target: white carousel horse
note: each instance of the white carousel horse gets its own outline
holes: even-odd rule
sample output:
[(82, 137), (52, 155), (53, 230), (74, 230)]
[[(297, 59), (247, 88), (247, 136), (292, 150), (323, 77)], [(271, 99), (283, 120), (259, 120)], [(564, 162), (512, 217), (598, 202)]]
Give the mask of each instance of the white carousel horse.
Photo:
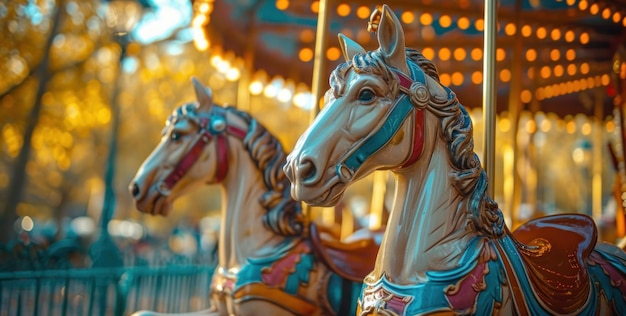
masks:
[(339, 38), (346, 61), (334, 70), (330, 78), (330, 87), (325, 96), (325, 106), (299, 140), (287, 160), (285, 171), (292, 184), (291, 193), (295, 199), (322, 206), (334, 205), (340, 200), (346, 187), (377, 169), (388, 169), (395, 175), (396, 187), (394, 203), (374, 269), (364, 280), (365, 285), (359, 299), (359, 315), (453, 315), (457, 314), (502, 315), (626, 315), (626, 254), (614, 245), (597, 242), (597, 228), (589, 217), (576, 214), (555, 215), (531, 221), (512, 233), (507, 228), (497, 204), (486, 195), (487, 177), (473, 149), (473, 133), (470, 117), (451, 90), (440, 83), (435, 66), (415, 50), (406, 48), (401, 24), (390, 8), (384, 5), (377, 33), (379, 49), (368, 51), (341, 34)]
[[(251, 116), (232, 107), (223, 107), (213, 104), (210, 90), (204, 87), (194, 78), (193, 82), (198, 103), (184, 104), (176, 109), (167, 121), (161, 141), (141, 166), (129, 188), (134, 199), (136, 208), (142, 212), (167, 216), (174, 200), (192, 188), (207, 184), (219, 184), (223, 190), (222, 216), (218, 248), (218, 266), (212, 280), (211, 291), (211, 309), (185, 315), (202, 315), (210, 313), (225, 315), (337, 315), (354, 314), (362, 279), (373, 267), (378, 246), (374, 241), (374, 234), (356, 234), (362, 237), (347, 244), (325, 238), (314, 225), (310, 226), (310, 234), (305, 234), (300, 203), (294, 201), (289, 194), (289, 183), (282, 170), (286, 155), (279, 141)], [(162, 315), (142, 310), (135, 315)]]

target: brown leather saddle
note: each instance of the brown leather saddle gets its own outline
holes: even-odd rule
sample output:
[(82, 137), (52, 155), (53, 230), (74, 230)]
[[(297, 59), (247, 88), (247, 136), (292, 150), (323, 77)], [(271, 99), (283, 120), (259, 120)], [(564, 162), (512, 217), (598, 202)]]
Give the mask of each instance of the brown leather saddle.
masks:
[(526, 266), (527, 274), (536, 296), (550, 310), (559, 314), (568, 314), (576, 312), (587, 300), (592, 285), (589, 278), (586, 260), (594, 249), (597, 239), (597, 229), (593, 220), (589, 216), (578, 214), (558, 214), (532, 220), (515, 230), (512, 235), (517, 241), (517, 248)]
[(365, 276), (373, 270), (376, 258), (385, 228), (383, 227), (374, 231), (369, 231), (364, 234), (352, 234), (357, 238), (349, 238), (349, 241), (343, 242), (331, 234), (327, 233), (312, 223), (310, 226), (310, 236), (315, 252), (326, 265), (334, 272), (340, 276), (355, 282), (362, 282)]

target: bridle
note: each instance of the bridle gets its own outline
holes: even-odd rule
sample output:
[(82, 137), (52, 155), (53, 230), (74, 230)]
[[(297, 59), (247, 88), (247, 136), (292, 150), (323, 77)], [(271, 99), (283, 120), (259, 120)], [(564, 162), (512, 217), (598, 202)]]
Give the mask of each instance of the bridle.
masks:
[(168, 195), (177, 182), (184, 176), (198, 159), (206, 145), (215, 137), (215, 143), (217, 147), (216, 171), (215, 182), (219, 183), (226, 177), (228, 170), (228, 143), (227, 134), (234, 136), (242, 141), (248, 132), (227, 123), (225, 109), (219, 106), (213, 105), (211, 114), (197, 113), (199, 128), (198, 133), (186, 155), (181, 158), (174, 168), (156, 188), (163, 195)]
[(406, 161), (402, 164), (401, 168), (407, 167), (415, 163), (419, 158), (423, 150), (424, 136), (424, 112), (423, 110), (429, 101), (430, 95), (426, 86), (426, 74), (418, 65), (408, 59), (407, 61), (411, 74), (411, 78), (398, 69), (390, 67), (390, 70), (394, 73), (399, 84), (400, 93), (398, 98), (394, 102), (382, 126), (376, 131), (367, 136), (365, 140), (356, 145), (354, 150), (348, 150), (346, 154), (342, 156), (336, 166), (336, 172), (340, 180), (346, 183), (352, 180), (353, 176), (365, 161), (372, 155), (377, 152), (391, 141), (408, 115), (413, 111), (414, 115), (414, 130), (412, 151)]

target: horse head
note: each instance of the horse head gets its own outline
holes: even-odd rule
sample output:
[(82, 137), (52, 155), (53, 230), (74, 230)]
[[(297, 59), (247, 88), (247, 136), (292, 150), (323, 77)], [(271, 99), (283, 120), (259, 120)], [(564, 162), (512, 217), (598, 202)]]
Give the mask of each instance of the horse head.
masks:
[(284, 171), (292, 182), (291, 193), (294, 198), (315, 205), (329, 206), (338, 203), (349, 184), (366, 176), (375, 170), (408, 168), (416, 163), (423, 152), (433, 145), (438, 125), (424, 120), (429, 114), (423, 109), (434, 100), (449, 100), (449, 92), (440, 85), (434, 68), (419, 52), (405, 48), (403, 31), (397, 17), (388, 7), (384, 5), (377, 33), (379, 49), (367, 52), (360, 45), (339, 33), (339, 39), (346, 62), (339, 65), (331, 74), (330, 87), (324, 98), (324, 107), (309, 127), (299, 139), (293, 151), (288, 157)]
[(197, 79), (193, 78), (193, 83), (197, 102), (184, 104), (175, 109), (166, 122), (160, 142), (143, 163), (129, 186), (136, 207), (139, 211), (156, 215), (167, 215), (174, 200), (190, 190), (202, 184), (208, 184), (220, 182), (226, 177), (228, 170), (229, 157), (228, 152), (228, 137), (236, 137), (240, 139), (245, 137), (247, 128), (243, 121), (228, 113), (223, 107), (213, 104), (210, 89), (204, 87)]

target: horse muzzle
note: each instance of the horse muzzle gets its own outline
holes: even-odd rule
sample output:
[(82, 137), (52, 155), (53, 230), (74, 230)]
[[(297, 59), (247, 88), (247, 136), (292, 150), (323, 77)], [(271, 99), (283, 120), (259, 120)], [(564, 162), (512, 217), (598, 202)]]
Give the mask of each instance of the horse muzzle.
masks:
[(283, 170), (285, 174), (291, 183), (291, 194), (294, 199), (300, 201), (307, 200), (308, 194), (304, 193), (311, 190), (315, 191), (316, 187), (321, 186), (320, 182), (322, 174), (316, 163), (316, 160), (311, 155), (301, 154), (297, 156), (290, 154), (287, 158)]

